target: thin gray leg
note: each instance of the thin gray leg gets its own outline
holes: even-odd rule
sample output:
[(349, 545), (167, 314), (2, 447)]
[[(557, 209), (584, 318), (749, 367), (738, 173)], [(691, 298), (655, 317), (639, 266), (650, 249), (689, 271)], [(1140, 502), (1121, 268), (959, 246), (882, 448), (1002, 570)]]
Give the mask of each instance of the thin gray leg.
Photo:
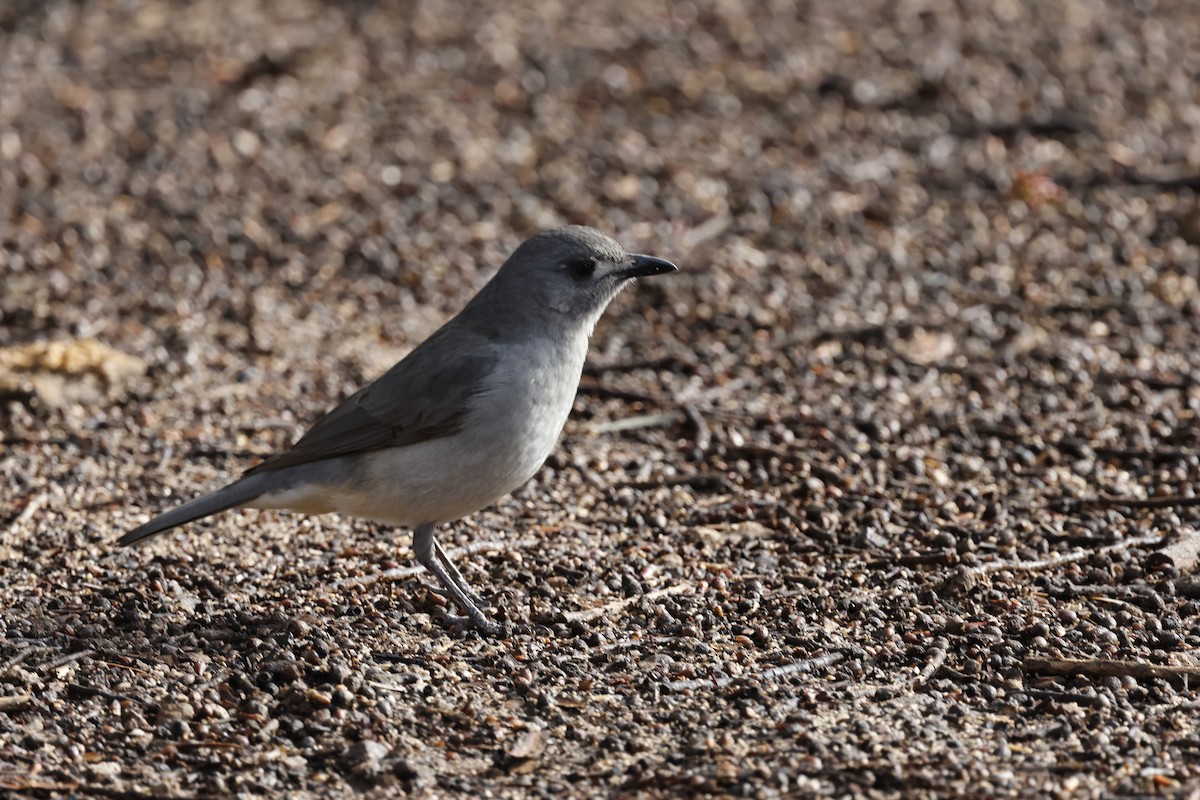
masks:
[[(418, 562), (435, 576), (442, 586), (466, 614), (469, 619), (480, 631), (493, 636), (499, 632), (499, 626), (492, 622), (480, 608), (460, 583), (466, 585), (461, 575), (452, 565), (447, 569), (448, 558), (443, 561), (437, 554), (440, 547), (434, 537), (434, 524), (422, 524), (413, 531), (413, 549)], [(450, 569), (456, 574), (458, 581), (451, 575)]]
[(478, 605), (487, 605), (487, 602), (478, 593), (474, 591), (451, 559), (438, 540), (434, 536), (434, 554), (443, 565), (460, 590)]

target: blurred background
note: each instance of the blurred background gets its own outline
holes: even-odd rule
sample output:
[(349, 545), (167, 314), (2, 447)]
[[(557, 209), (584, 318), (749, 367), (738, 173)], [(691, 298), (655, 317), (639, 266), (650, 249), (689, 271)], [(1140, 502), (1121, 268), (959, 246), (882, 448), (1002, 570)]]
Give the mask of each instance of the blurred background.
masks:
[[(1099, 496), (1190, 498), (1198, 477), (1200, 265), (1200, 7), (1190, 0), (916, 0), (620, 2), (6, 1), (0, 10), (0, 523), (4, 657), (28, 662), (12, 684), (25, 714), (0, 717), (0, 775), (9, 788), (38, 792), (27, 766), (115, 788), (184, 786), (191, 769), (203, 793), (297, 787), (319, 793), (386, 783), (464, 791), (821, 792), (957, 789), (987, 793), (1180, 791), (1197, 777), (1186, 756), (1199, 742), (1177, 682), (1042, 677), (1032, 656), (1137, 660), (1181, 668), (1200, 644), (1192, 552), (1153, 553), (1144, 541), (1191, 531), (1186, 502), (1136, 514), (1087, 503)], [(106, 543), (149, 513), (226, 477), (293, 439), (321, 410), (383, 371), (464, 304), (524, 237), (566, 222), (591, 225), (682, 268), (621, 297), (598, 327), (586, 381), (561, 448), (529, 488), (457, 530), (462, 542), (499, 539), (517, 552), (468, 557), (474, 583), (521, 619), (648, 594), (658, 600), (518, 645), (448, 639), (419, 580), (330, 593), (334, 582), (381, 572), (408, 556), (365, 524), (266, 515), (235, 517), (177, 536), (170, 548), (111, 556)], [(1025, 563), (1116, 545), (1058, 570), (1021, 570), (977, 588), (971, 570), (994, 559)], [(430, 684), (474, 710), (452, 720), (426, 703)], [(200, 680), (163, 654), (172, 648), (213, 665)], [(222, 770), (279, 748), (287, 755), (230, 779)], [(831, 672), (768, 672), (834, 653)], [(374, 682), (421, 674), (388, 690), (346, 687), (371, 669)], [(295, 686), (344, 700), (291, 702)], [(526, 532), (557, 532), (524, 550)], [(102, 723), (118, 733), (84, 743)]]

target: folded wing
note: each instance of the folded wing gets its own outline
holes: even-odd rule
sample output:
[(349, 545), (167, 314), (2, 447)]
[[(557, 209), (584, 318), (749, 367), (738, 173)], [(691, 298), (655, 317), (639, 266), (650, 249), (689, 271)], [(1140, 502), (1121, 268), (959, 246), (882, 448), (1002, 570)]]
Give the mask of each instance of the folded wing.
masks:
[(271, 457), (247, 471), (249, 475), (321, 460), (359, 454), (391, 447), (401, 447), (452, 435), (460, 431), (470, 400), (481, 392), (486, 378), (495, 367), (496, 359), (490, 348), (478, 348), (471, 352), (445, 352), (436, 335), (375, 381), (346, 399), (323, 417), (289, 450)]

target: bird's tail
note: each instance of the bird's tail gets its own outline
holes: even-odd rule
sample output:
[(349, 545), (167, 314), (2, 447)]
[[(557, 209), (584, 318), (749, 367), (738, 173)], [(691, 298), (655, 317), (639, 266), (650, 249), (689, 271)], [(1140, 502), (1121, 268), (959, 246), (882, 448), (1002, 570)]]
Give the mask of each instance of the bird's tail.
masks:
[(263, 493), (264, 489), (261, 480), (248, 477), (233, 483), (218, 490), (185, 503), (147, 522), (128, 532), (117, 541), (117, 546), (126, 546), (175, 527), (235, 507), (247, 504)]

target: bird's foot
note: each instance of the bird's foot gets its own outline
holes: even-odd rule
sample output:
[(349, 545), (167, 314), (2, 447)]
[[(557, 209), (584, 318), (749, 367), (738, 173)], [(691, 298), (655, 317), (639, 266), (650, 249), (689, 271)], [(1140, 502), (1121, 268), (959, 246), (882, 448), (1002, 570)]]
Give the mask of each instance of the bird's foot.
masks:
[(474, 628), (482, 635), (491, 638), (506, 638), (509, 634), (509, 626), (505, 624), (498, 624), (485, 616), (475, 617), (469, 614), (458, 615), (443, 610), (437, 615), (449, 627), (460, 627), (466, 629)]

